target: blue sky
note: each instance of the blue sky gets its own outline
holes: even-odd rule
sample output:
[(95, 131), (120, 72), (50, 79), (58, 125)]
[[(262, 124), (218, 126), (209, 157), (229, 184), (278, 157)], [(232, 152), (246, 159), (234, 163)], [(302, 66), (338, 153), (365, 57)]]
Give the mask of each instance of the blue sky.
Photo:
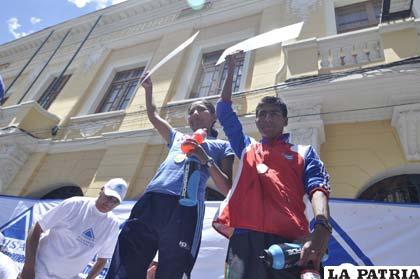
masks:
[(0, 44), (6, 43), (31, 33), (62, 22), (117, 3), (123, 2), (126, 0), (1, 0), (0, 13)]

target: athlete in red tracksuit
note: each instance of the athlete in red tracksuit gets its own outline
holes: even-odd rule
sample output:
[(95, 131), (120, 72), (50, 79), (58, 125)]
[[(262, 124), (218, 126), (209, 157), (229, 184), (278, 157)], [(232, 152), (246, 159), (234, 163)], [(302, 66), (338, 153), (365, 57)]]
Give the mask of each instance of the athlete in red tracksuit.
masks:
[[(307, 237), (301, 256), (300, 264), (304, 267), (311, 264), (318, 269), (321, 259), (326, 250), (331, 230), (329, 222), (328, 196), (330, 191), (329, 177), (319, 157), (311, 146), (296, 145), (288, 143), (288, 134), (283, 134), (283, 129), (288, 123), (286, 105), (278, 97), (264, 97), (256, 108), (256, 125), (263, 139), (259, 142), (244, 134), (238, 118), (232, 108), (231, 99), (234, 62), (234, 55), (227, 57), (228, 75), (220, 100), (217, 105), (217, 115), (235, 153), (240, 160), (237, 176), (226, 199), (221, 205), (214, 224), (215, 229), (230, 238), (226, 266), (225, 278), (233, 279), (299, 278), (301, 267), (278, 271), (265, 266), (259, 257), (263, 250), (276, 243), (292, 242)], [(305, 199), (311, 202), (315, 218), (314, 231), (309, 235), (308, 220), (305, 214)]]

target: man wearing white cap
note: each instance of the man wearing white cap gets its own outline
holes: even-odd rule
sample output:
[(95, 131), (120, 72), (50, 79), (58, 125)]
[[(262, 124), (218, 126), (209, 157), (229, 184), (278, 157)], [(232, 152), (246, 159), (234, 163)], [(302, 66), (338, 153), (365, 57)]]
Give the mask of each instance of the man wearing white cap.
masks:
[(98, 198), (76, 197), (67, 199), (41, 217), (30, 231), (26, 242), (25, 261), (20, 278), (25, 279), (66, 279), (79, 278), (78, 275), (95, 256), (98, 257), (87, 278), (95, 278), (102, 270), (108, 258), (112, 257), (119, 231), (119, 222), (116, 216), (111, 212), (125, 197), (127, 190), (127, 184), (122, 178), (115, 178), (107, 182), (102, 188)]

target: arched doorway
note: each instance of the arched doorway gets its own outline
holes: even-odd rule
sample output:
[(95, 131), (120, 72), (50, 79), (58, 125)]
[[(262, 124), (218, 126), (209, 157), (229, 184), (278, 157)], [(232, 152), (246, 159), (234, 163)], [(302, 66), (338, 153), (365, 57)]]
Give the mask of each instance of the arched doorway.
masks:
[(65, 199), (76, 196), (83, 196), (83, 193), (79, 186), (64, 186), (51, 191), (42, 197), (40, 198), (43, 199)]
[(360, 194), (358, 198), (360, 199), (390, 202), (409, 203), (420, 203), (420, 174), (404, 174), (386, 178), (372, 185)]

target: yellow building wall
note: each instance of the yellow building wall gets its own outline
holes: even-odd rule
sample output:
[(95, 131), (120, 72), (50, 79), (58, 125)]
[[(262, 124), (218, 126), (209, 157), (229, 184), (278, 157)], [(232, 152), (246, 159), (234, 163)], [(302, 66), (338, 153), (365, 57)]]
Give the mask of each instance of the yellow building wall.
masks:
[(141, 167), (137, 171), (135, 179), (132, 184), (127, 194), (127, 199), (135, 199), (139, 197), (144, 191), (146, 187), (151, 180), (155, 174), (159, 166), (165, 159), (168, 153), (168, 149), (166, 145), (163, 144), (159, 145), (148, 145), (145, 149), (144, 155), (142, 157)]
[[(3, 104), (3, 107), (12, 106), (12, 105), (16, 105), (25, 92), (29, 86), (28, 80), (28, 75), (27, 73), (23, 73), (18, 79), (15, 83), (11, 89), (11, 94), (7, 101)], [(12, 82), (15, 77), (14, 76), (10, 78), (8, 78), (3, 80), (7, 90)], [(9, 95), (9, 91), (8, 94), (6, 95)]]
[(347, 198), (356, 198), (359, 191), (364, 186), (373, 178), (387, 170), (399, 167), (407, 163), (396, 132), (391, 125), (389, 120), (359, 123), (328, 125), (325, 126), (326, 141), (322, 146), (321, 151), (321, 158), (324, 162), (328, 171), (331, 176), (332, 194), (333, 197)]
[(414, 27), (409, 29), (395, 31), (382, 34), (383, 45), (386, 62), (387, 63), (398, 61), (402, 59), (416, 56), (420, 55), (420, 38), (418, 35), (418, 31)]
[[(265, 9), (261, 16), (259, 33), (263, 33), (278, 28), (303, 21), (304, 23), (303, 28), (298, 40), (308, 39), (314, 37), (323, 37), (326, 33), (325, 28), (324, 7), (321, 1), (315, 1), (315, 3), (304, 6), (287, 6), (291, 4), (285, 3)], [(282, 50), (281, 43), (271, 46), (256, 50), (253, 68), (252, 84), (250, 89), (256, 89), (274, 85), (279, 82), (283, 82), (287, 77), (285, 73), (284, 64), (286, 62)], [(308, 57), (313, 61), (313, 56), (317, 55), (315, 48), (312, 53), (305, 53), (305, 57), (300, 57), (299, 61), (308, 61)], [(289, 63), (294, 61), (289, 59)], [(304, 73), (308, 72), (306, 68)]]
[(35, 176), (38, 169), (42, 164), (43, 161), (47, 155), (45, 152), (39, 152), (37, 153), (31, 154), (22, 167), (20, 171), (13, 180), (11, 184), (5, 189), (3, 193), (7, 195), (17, 196), (21, 196), (26, 191), (27, 193), (31, 183), (31, 178)]
[(100, 191), (102, 186), (110, 179), (118, 177), (126, 180), (129, 185), (129, 193), (131, 190), (133, 182), (134, 183), (137, 172), (141, 169), (141, 162), (145, 152), (146, 144), (131, 144), (127, 145), (120, 145), (110, 146), (106, 151), (97, 167), (96, 173), (85, 194), (88, 196), (96, 196)]
[[(105, 152), (104, 150), (95, 150), (91, 151), (83, 151), (52, 154), (45, 156), (34, 171), (32, 177), (25, 183), (26, 185), (20, 194), (21, 196), (41, 197), (51, 191), (63, 186), (79, 186), (83, 192), (86, 192), (88, 186), (90, 185)], [(23, 169), (32, 162), (35, 158), (33, 154), (22, 168)], [(19, 181), (19, 176), (24, 175), (24, 172), (20, 172), (18, 177), (14, 178), (24, 185), (24, 181)]]

